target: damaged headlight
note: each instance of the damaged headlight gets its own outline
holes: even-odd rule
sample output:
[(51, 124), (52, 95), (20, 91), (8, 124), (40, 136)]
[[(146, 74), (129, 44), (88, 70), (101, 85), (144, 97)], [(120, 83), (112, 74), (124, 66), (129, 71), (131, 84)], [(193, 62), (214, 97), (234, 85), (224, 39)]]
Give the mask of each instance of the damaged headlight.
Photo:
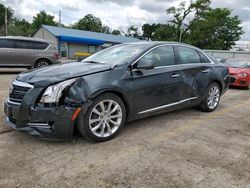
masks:
[(43, 94), (43, 95), (40, 100), (41, 103), (54, 103), (59, 102), (59, 100), (62, 95), (63, 90), (67, 87), (74, 83), (77, 79), (75, 78), (73, 79), (67, 80), (62, 82), (55, 85), (49, 86), (45, 91)]

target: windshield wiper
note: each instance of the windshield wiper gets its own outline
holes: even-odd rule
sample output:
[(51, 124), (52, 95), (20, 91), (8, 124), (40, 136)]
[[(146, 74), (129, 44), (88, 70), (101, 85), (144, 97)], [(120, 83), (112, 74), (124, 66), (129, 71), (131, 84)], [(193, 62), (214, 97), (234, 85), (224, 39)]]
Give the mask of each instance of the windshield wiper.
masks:
[(94, 61), (81, 61), (84, 62), (90, 63), (101, 64), (106, 64), (104, 62)]

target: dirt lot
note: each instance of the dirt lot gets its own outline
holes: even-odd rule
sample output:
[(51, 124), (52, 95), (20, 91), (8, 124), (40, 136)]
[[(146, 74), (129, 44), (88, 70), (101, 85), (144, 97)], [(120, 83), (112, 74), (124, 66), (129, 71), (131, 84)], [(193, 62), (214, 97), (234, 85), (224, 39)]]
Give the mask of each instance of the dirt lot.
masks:
[[(55, 142), (38, 139), (12, 130), (5, 124), (3, 110), (0, 111), (0, 187), (21, 187), (25, 188), (32, 187), (186, 187), (218, 187), (222, 188), (239, 187), (250, 187), (250, 91), (235, 89), (230, 89), (223, 97), (219, 108), (214, 113), (203, 113), (195, 109), (187, 109), (134, 122), (127, 125), (118, 137), (108, 142), (95, 144), (88, 142), (81, 138), (77, 138), (72, 142)], [(3, 109), (3, 103), (8, 93), (8, 89), (17, 72), (6, 73), (0, 75), (0, 108)]]

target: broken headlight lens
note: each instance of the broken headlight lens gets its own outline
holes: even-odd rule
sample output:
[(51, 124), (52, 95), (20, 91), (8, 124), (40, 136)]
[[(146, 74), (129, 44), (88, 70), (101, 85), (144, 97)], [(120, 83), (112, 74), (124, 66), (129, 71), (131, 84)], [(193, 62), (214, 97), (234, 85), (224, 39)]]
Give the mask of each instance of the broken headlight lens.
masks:
[(67, 80), (62, 82), (55, 85), (50, 86), (47, 88), (43, 94), (43, 95), (40, 100), (41, 103), (54, 103), (59, 102), (59, 100), (62, 95), (63, 90), (72, 84), (76, 81), (76, 78), (73, 79)]

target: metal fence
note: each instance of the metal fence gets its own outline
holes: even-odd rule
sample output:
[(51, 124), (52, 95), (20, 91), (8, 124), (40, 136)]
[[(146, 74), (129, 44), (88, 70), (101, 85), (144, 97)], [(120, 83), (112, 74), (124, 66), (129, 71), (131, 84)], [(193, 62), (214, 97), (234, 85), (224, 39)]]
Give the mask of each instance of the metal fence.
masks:
[(249, 58), (250, 60), (250, 52), (242, 51), (234, 51), (218, 50), (203, 50), (204, 52), (213, 57), (218, 58), (226, 58), (224, 59), (233, 58)]

